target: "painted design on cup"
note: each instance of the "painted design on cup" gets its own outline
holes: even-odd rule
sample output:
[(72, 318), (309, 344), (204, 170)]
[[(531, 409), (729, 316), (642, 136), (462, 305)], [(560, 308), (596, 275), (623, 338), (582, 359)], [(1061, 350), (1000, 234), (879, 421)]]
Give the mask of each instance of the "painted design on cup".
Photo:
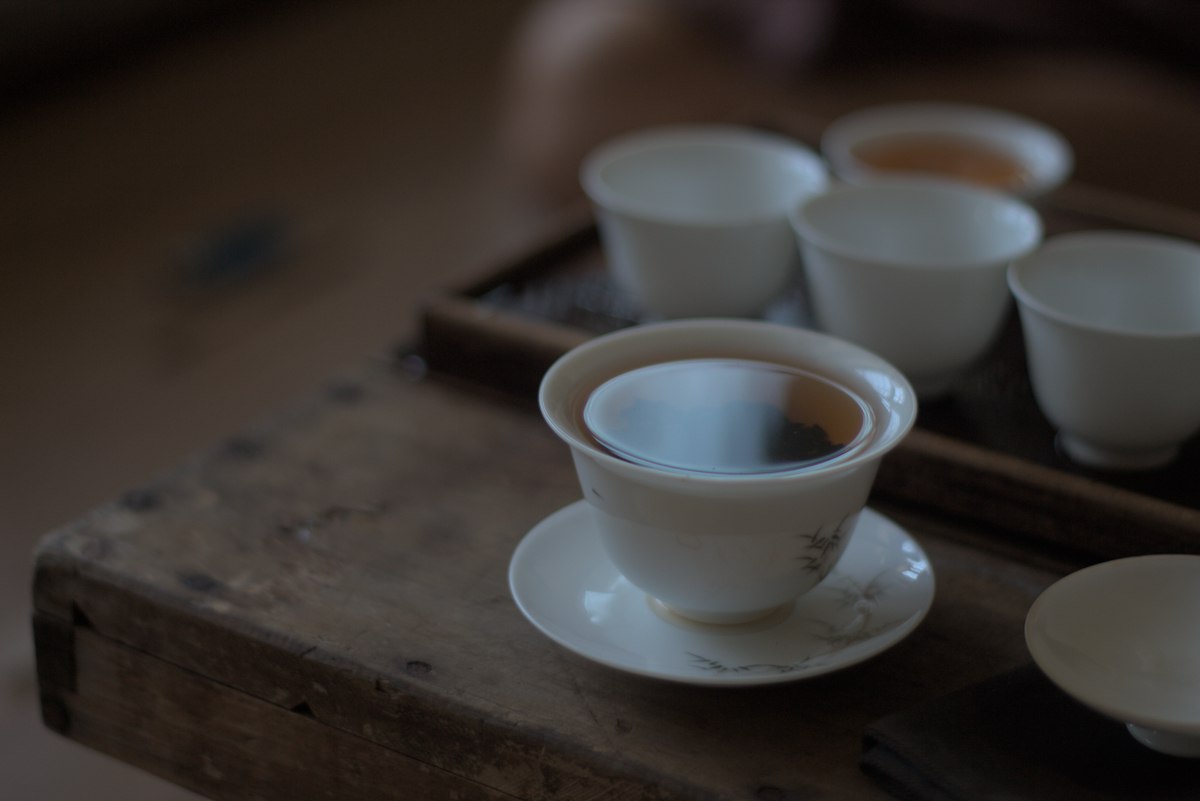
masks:
[[(892, 620), (876, 621), (875, 616), (880, 601), (886, 594), (886, 580), (890, 574), (883, 570), (865, 585), (860, 585), (849, 577), (835, 573), (830, 587), (836, 598), (834, 606), (826, 617), (813, 618), (804, 622), (805, 627), (812, 630), (812, 637), (827, 648), (820, 653), (808, 654), (796, 661), (789, 663), (754, 663), (730, 665), (711, 657), (689, 651), (685, 652), (694, 667), (705, 672), (723, 674), (786, 674), (799, 672), (822, 666), (827, 658), (854, 645), (884, 634), (902, 621)], [(831, 618), (840, 618), (847, 612), (852, 613), (849, 620), (842, 623)]]
[(794, 663), (784, 664), (762, 663), (732, 666), (726, 665), (721, 661), (690, 652), (686, 652), (694, 665), (704, 671), (721, 674), (738, 673), (764, 673), (783, 674), (799, 672), (811, 666), (812, 656)]
[(822, 578), (830, 572), (835, 561), (831, 556), (840, 554), (842, 541), (853, 529), (852, 523), (855, 515), (845, 516), (833, 526), (824, 525), (814, 531), (805, 532), (797, 535), (798, 539), (807, 542), (804, 553), (797, 557), (802, 563), (804, 571), (818, 573)]

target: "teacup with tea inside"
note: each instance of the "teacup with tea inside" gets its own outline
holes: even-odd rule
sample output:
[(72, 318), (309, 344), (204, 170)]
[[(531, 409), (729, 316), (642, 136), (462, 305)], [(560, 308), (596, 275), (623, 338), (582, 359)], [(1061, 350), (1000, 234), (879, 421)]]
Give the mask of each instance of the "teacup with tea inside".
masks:
[(958, 103), (895, 103), (859, 109), (835, 120), (822, 134), (821, 149), (836, 176), (852, 185), (884, 177), (926, 175), (956, 180), (1031, 199), (1042, 197), (1065, 182), (1074, 168), (1073, 148), (1060, 133), (1037, 121), (1005, 110)]
[(819, 332), (759, 321), (695, 319), (638, 326), (596, 338), (567, 352), (546, 372), (538, 395), (543, 416), (554, 432), (569, 445), (582, 493), (590, 508), (591, 522), (607, 556), (628, 582), (678, 616), (709, 624), (741, 623), (770, 616), (819, 584), (832, 570), (851, 539), (883, 455), (900, 443), (915, 422), (917, 403), (912, 387), (898, 369), (864, 348)]
[(813, 467), (847, 455), (866, 442), (872, 420), (871, 408), (856, 394), (819, 375), (784, 365), (748, 359), (700, 359), (667, 362), (639, 368), (610, 379), (589, 396), (583, 412), (586, 430), (606, 449), (625, 460), (661, 469), (726, 475), (785, 472)]

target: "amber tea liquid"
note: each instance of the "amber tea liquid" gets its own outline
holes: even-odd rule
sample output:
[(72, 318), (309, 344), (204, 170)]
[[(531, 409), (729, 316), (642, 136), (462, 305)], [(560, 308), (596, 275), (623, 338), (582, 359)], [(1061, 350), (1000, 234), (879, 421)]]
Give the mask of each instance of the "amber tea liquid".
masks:
[(860, 143), (852, 149), (853, 155), (864, 164), (878, 171), (921, 172), (944, 175), (1007, 191), (1017, 190), (1029, 182), (1030, 174), (1024, 164), (1016, 157), (980, 141), (966, 137), (928, 134), (913, 134), (881, 137)]
[(851, 391), (818, 375), (777, 364), (745, 359), (691, 359), (646, 366), (614, 377), (597, 388), (588, 398), (583, 411), (584, 427), (604, 450), (628, 461), (670, 470), (729, 475), (784, 472), (815, 466), (844, 454), (865, 439), (871, 418), (869, 407)]

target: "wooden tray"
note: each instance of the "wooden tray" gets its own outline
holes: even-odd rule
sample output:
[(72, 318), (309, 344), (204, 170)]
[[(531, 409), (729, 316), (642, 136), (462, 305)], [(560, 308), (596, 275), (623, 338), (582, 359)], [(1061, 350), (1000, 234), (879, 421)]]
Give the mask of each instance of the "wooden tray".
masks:
[[(1200, 437), (1186, 444), (1179, 459), (1167, 468), (1144, 473), (1102, 473), (1075, 465), (1056, 449), (1054, 431), (1036, 405), (1029, 382), (1020, 327), (1013, 312), (998, 343), (981, 363), (958, 381), (946, 399), (923, 405), (915, 431), (885, 462), (876, 491), (894, 501), (907, 502), (1085, 554), (1110, 557), (1152, 552), (1200, 552)], [(579, 211), (558, 222), (525, 252), (487, 267), (478, 280), (433, 300), (424, 309), (421, 351), (430, 369), (532, 399), (544, 370), (563, 352), (595, 335), (636, 324), (636, 310), (608, 279), (595, 227), (588, 213)], [(1047, 235), (1074, 230), (1120, 227), (1200, 238), (1200, 219), (1182, 211), (1071, 184), (1041, 204)], [(784, 315), (803, 307), (802, 287), (796, 286), (780, 302)]]

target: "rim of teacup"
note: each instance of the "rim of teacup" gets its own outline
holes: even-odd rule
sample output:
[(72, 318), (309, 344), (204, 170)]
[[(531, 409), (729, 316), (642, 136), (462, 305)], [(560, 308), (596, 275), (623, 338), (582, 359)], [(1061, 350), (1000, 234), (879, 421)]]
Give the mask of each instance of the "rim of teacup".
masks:
[[(752, 485), (770, 487), (794, 481), (799, 476), (830, 476), (854, 469), (867, 462), (880, 458), (899, 444), (916, 424), (917, 398), (910, 382), (895, 366), (872, 352), (848, 341), (819, 332), (764, 321), (717, 318), (696, 318), (643, 324), (596, 337), (561, 355), (546, 372), (539, 386), (538, 401), (543, 418), (561, 440), (604, 465), (652, 481), (680, 482), (709, 489)], [(839, 375), (831, 375), (803, 364), (793, 364), (859, 394), (873, 411), (867, 441), (839, 458), (794, 470), (765, 473), (717, 474), (674, 471), (646, 466), (616, 456), (581, 434), (582, 430), (582, 404), (596, 388), (620, 372), (608, 371), (585, 384), (569, 383), (572, 393), (557, 402), (567, 408), (577, 396), (581, 405), (573, 425), (562, 420), (549, 393), (561, 381), (566, 382), (581, 360), (626, 341), (660, 337), (684, 336), (701, 330), (734, 333), (773, 332), (829, 349), (848, 362), (847, 372), (869, 372), (886, 375), (892, 393), (890, 397), (870, 396), (847, 384)], [(635, 367), (694, 358), (696, 354), (647, 359)], [(758, 353), (743, 357), (731, 342), (730, 353), (735, 358), (769, 359)], [(878, 407), (890, 410), (885, 420)]]
[[(1200, 282), (1200, 245), (1185, 239), (1168, 235), (1136, 231), (1085, 231), (1061, 234), (1046, 240), (1038, 249), (1012, 262), (1007, 269), (1007, 280), (1011, 292), (1021, 305), (1051, 320), (1082, 330), (1134, 338), (1161, 340), (1182, 340), (1200, 338), (1200, 314), (1197, 314), (1194, 327), (1178, 330), (1149, 329), (1125, 326), (1070, 313), (1043, 299), (1028, 286), (1027, 276), (1037, 269), (1047, 269), (1056, 255), (1062, 252), (1120, 248), (1128, 249), (1132, 253), (1167, 253), (1180, 255), (1194, 262)], [(1145, 261), (1131, 264), (1130, 270), (1135, 272), (1148, 270)]]
[[(746, 126), (713, 123), (709, 124), (666, 125), (642, 129), (618, 136), (597, 146), (584, 157), (579, 170), (580, 185), (594, 204), (613, 211), (663, 223), (710, 226), (739, 225), (770, 222), (784, 218), (798, 197), (828, 188), (829, 174), (825, 163), (815, 151), (798, 141), (782, 135)], [(606, 172), (613, 166), (624, 161), (681, 145), (725, 150), (738, 149), (751, 151), (794, 163), (803, 181), (797, 180), (795, 192), (779, 200), (722, 212), (673, 212), (618, 190), (606, 178)]]
[(1008, 110), (974, 104), (939, 101), (916, 101), (875, 105), (849, 112), (830, 123), (822, 133), (820, 148), (835, 175), (848, 183), (858, 183), (884, 173), (864, 165), (853, 150), (867, 141), (898, 135), (945, 135), (958, 136), (985, 142), (1019, 159), (1030, 172), (1030, 178), (1024, 185), (1003, 191), (1025, 198), (1039, 197), (1064, 183), (1074, 169), (1074, 151), (1063, 134), (1044, 123)]
[[(800, 472), (849, 459), (869, 442), (874, 433), (874, 411), (870, 404), (856, 391), (829, 377), (810, 370), (757, 359), (703, 358), (678, 359), (636, 368), (608, 379), (595, 389), (585, 401), (583, 411), (583, 428), (606, 449), (620, 455), (623, 460), (645, 465), (654, 469), (690, 475), (766, 475), (771, 473)], [(613, 388), (617, 383), (639, 372), (662, 368), (687, 369), (691, 364), (708, 363), (721, 367), (729, 364), (745, 362), (787, 373), (807, 384), (814, 383), (833, 390), (843, 404), (856, 409), (858, 422), (853, 434), (844, 445), (823, 458), (790, 468), (758, 470), (726, 470), (685, 467), (622, 447), (621, 443), (612, 440), (588, 422), (589, 412), (594, 410), (598, 396)]]
[[(922, 176), (900, 176), (874, 179), (855, 184), (843, 184), (796, 202), (789, 216), (794, 231), (803, 242), (843, 257), (867, 261), (899, 269), (923, 269), (944, 270), (983, 269), (1003, 265), (1033, 251), (1042, 240), (1043, 226), (1040, 215), (1029, 203), (1010, 194), (942, 178)], [(977, 257), (910, 257), (884, 248), (874, 249), (862, 246), (860, 238), (852, 236), (833, 236), (813, 219), (813, 214), (829, 204), (840, 203), (854, 208), (856, 198), (889, 195), (903, 199), (931, 198), (948, 203), (947, 207), (954, 210), (964, 209), (966, 204), (985, 204), (995, 213), (1017, 218), (1013, 226), (1019, 233), (1007, 246), (995, 247)]]

